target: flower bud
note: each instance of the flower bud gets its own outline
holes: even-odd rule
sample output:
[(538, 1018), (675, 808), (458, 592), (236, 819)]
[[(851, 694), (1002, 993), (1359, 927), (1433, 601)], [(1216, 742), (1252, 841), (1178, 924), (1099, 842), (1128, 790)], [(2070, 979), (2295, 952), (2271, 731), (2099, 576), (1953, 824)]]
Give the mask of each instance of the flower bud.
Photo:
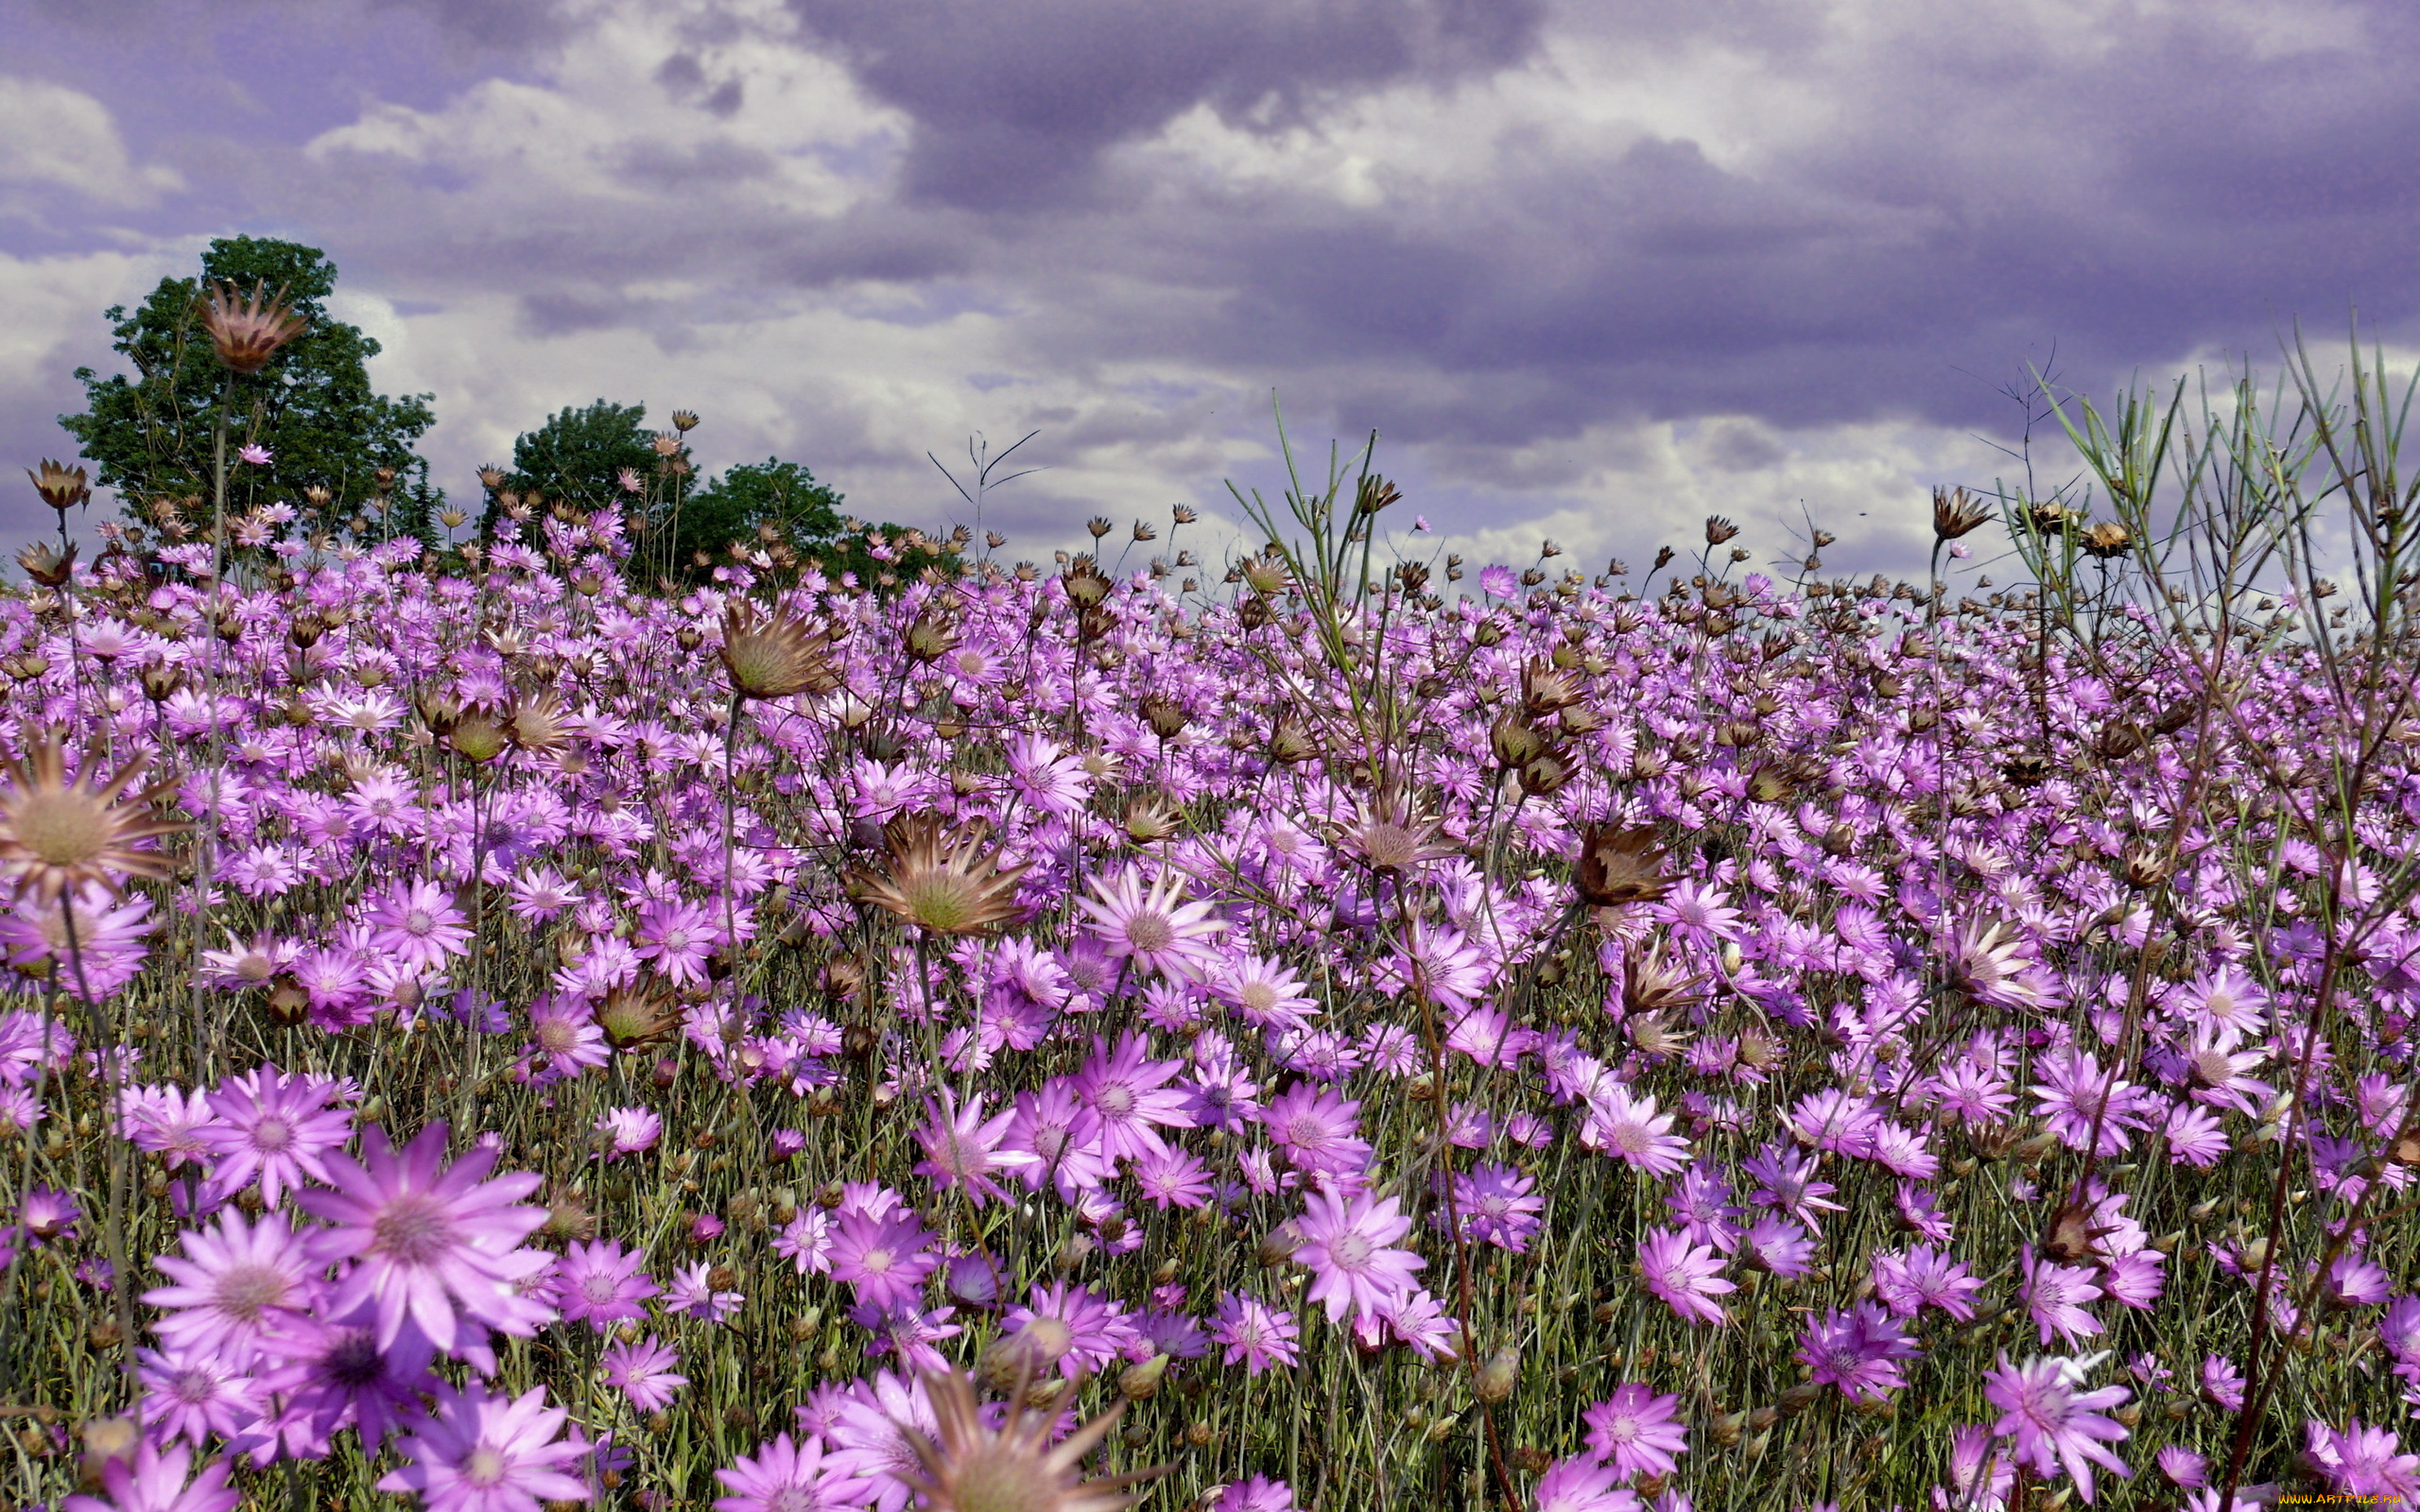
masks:
[(1518, 1380), (1521, 1361), (1518, 1353), (1509, 1345), (1494, 1352), (1483, 1365), (1476, 1379), (1474, 1389), (1478, 1400), (1491, 1405), (1502, 1402), (1510, 1398)]

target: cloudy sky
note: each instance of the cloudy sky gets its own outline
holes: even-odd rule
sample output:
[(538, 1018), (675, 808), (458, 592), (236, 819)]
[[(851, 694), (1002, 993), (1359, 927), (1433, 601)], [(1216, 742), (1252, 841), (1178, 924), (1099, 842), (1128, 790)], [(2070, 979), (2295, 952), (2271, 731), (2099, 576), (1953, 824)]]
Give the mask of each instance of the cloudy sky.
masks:
[[(0, 0), (0, 459), (26, 463), (72, 445), (51, 420), (79, 401), (73, 368), (111, 361), (101, 309), (193, 267), (213, 235), (276, 234), (325, 248), (342, 271), (338, 310), (386, 343), (381, 387), (437, 395), (431, 461), (453, 491), (553, 408), (600, 398), (700, 410), (702, 460), (801, 459), (868, 514), (935, 526), (967, 514), (925, 456), (1041, 431), (1022, 455), (1048, 468), (994, 496), (984, 518), (1038, 555), (1094, 511), (1160, 520), (1180, 500), (1232, 519), (1222, 480), (1275, 485), (1271, 391), (1306, 453), (1379, 431), (1380, 463), (1442, 533), (1481, 558), (1527, 560), (1548, 534), (1589, 566), (1689, 539), (1709, 511), (1737, 517), (1763, 552), (1786, 551), (1809, 520), (1841, 535), (1835, 565), (1903, 565), (1922, 548), (1929, 487), (2008, 475), (2029, 366), (2098, 394), (2127, 379), (2273, 357), (2291, 320), (2337, 335), (2351, 310), (2390, 345), (2409, 345), (2420, 299), (2420, 8), (2281, 0)], [(14, 535), (48, 516), (26, 488), (0, 488), (0, 525)]]

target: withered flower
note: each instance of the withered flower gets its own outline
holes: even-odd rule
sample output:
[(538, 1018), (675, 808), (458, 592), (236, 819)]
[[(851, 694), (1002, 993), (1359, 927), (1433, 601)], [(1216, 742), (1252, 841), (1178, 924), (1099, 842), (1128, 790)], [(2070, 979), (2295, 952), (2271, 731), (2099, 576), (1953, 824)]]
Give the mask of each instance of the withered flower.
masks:
[(1094, 558), (1089, 554), (1080, 554), (1071, 560), (1063, 577), (1063, 585), (1069, 601), (1080, 609), (1092, 608), (1104, 600), (1114, 586), (1110, 578), (1100, 572)]
[(1138, 845), (1167, 840), (1179, 833), (1182, 827), (1182, 816), (1164, 795), (1146, 792), (1131, 797), (1125, 806), (1121, 827), (1130, 838)]
[(78, 548), (72, 541), (62, 547), (44, 541), (30, 543), (19, 552), (16, 559), (33, 580), (42, 586), (54, 588), (65, 585), (72, 577)]
[(1953, 490), (1937, 486), (1933, 492), (1933, 522), (1937, 540), (1945, 541), (1957, 540), (1988, 523), (1991, 513), (1987, 506), (1977, 500), (1962, 487)]
[(63, 515), (71, 508), (89, 502), (90, 490), (87, 472), (81, 465), (71, 469), (60, 461), (46, 459), (41, 463), (39, 471), (28, 469), (28, 473), (43, 502)]
[(1660, 942), (1643, 949), (1634, 945), (1626, 956), (1622, 996), (1625, 1012), (1634, 1016), (1675, 1011), (1691, 1004), (1697, 996), (1697, 980), (1685, 969), (1668, 959), (1665, 946)]
[(631, 1052), (666, 1040), (681, 1029), (685, 1012), (680, 1005), (645, 987), (626, 986), (612, 988), (592, 1010), (592, 1017), (609, 1043), (617, 1051)]
[(561, 750), (569, 737), (561, 698), (551, 689), (517, 696), (510, 707), (502, 725), (506, 738), (516, 749), (543, 754)]
[(839, 685), (827, 655), (830, 640), (828, 632), (787, 615), (769, 615), (745, 599), (735, 599), (726, 607), (719, 655), (735, 691), (744, 697), (762, 700), (785, 697), (806, 692), (827, 693)]
[(2117, 1230), (2117, 1226), (2092, 1224), (2093, 1211), (2088, 1206), (2068, 1202), (2060, 1205), (2051, 1215), (2043, 1240), (2042, 1252), (2061, 1264), (2083, 1264), (2098, 1257), (2098, 1240)]
[(257, 374), (284, 348), (303, 334), (308, 323), (286, 305), (283, 289), (275, 297), (267, 296), (265, 284), (257, 284), (250, 297), (241, 298), (233, 284), (216, 284), (211, 287), (203, 314), (203, 323), (219, 362), (236, 374)]
[(909, 627), (906, 639), (909, 659), (921, 665), (937, 662), (959, 644), (960, 637), (957, 627), (946, 615), (929, 608), (919, 614)]
[(677, 432), (684, 435), (700, 424), (700, 417), (693, 411), (685, 409), (676, 409), (670, 416), (671, 422)]
[(1739, 526), (1726, 518), (1720, 516), (1709, 516), (1705, 524), (1704, 536), (1708, 546), (1721, 545), (1739, 535)]
[(980, 935), (1014, 918), (1016, 884), (1028, 868), (1000, 868), (998, 854), (983, 850), (989, 826), (977, 819), (950, 829), (935, 815), (894, 817), (882, 830), (890, 856), (884, 868), (853, 868), (848, 876), (853, 893), (910, 924), (935, 935), (968, 936)]
[(1659, 845), (1653, 826), (1624, 827), (1602, 822), (1590, 824), (1583, 831), (1574, 885), (1581, 899), (1594, 907), (1612, 907), (1654, 901), (1668, 895), (1671, 885), (1660, 871), (1668, 852)]
[(1579, 702), (1584, 693), (1581, 676), (1569, 668), (1556, 666), (1544, 658), (1532, 658), (1525, 664), (1522, 677), (1523, 704), (1531, 717), (1543, 717)]
[(1159, 1467), (1092, 1481), (1079, 1479), (1079, 1466), (1122, 1415), (1123, 1400), (1053, 1445), (1052, 1435), (1076, 1388), (1066, 1382), (1039, 1394), (1019, 1380), (998, 1430), (987, 1428), (970, 1379), (955, 1369), (925, 1378), (936, 1429), (930, 1436), (912, 1427), (903, 1429), (921, 1464), (922, 1473), (902, 1475), (933, 1512), (1117, 1512), (1140, 1500), (1133, 1486), (1166, 1473), (1169, 1467)]
[(116, 894), (125, 876), (160, 877), (166, 874), (165, 861), (158, 852), (136, 848), (140, 841), (183, 831), (184, 822), (157, 816), (151, 805), (173, 790), (170, 783), (140, 791), (120, 801), (143, 772), (147, 760), (139, 756), (104, 780), (99, 750), (88, 749), (77, 778), (67, 778), (62, 737), (56, 730), (40, 733), (27, 756), (9, 766), (9, 787), (0, 798), (0, 875), (13, 883), (17, 897), (30, 893), (44, 903), (56, 902), (63, 893), (97, 883)]
[(2131, 532), (2121, 524), (2111, 521), (2101, 521), (2091, 525), (2083, 532), (2080, 542), (2085, 552), (2096, 558), (2105, 560), (2122, 557), (2130, 550), (2132, 541)]

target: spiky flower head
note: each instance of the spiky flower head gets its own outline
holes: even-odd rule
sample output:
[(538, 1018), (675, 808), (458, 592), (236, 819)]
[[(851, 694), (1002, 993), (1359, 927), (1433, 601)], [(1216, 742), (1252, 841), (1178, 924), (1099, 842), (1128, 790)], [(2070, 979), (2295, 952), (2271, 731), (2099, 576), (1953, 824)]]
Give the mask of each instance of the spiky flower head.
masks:
[(986, 852), (987, 827), (978, 819), (949, 828), (937, 816), (922, 815), (896, 817), (883, 827), (890, 858), (883, 868), (854, 868), (849, 878), (856, 896), (933, 935), (977, 936), (1014, 918), (1016, 884), (1028, 868), (1001, 868), (997, 851)]
[(1593, 906), (1607, 907), (1654, 901), (1669, 892), (1671, 885), (1661, 873), (1667, 854), (1652, 826), (1625, 827), (1609, 823), (1592, 823), (1583, 830), (1574, 885), (1581, 898)]
[(501, 726), (506, 738), (516, 749), (540, 753), (550, 753), (562, 749), (569, 739), (561, 697), (549, 689), (516, 696)]
[(1975, 498), (1962, 487), (1953, 490), (1937, 486), (1933, 493), (1933, 522), (1937, 540), (1945, 541), (1957, 540), (1986, 524), (1992, 515), (1989, 507)]
[(1140, 1500), (1133, 1486), (1167, 1472), (1164, 1466), (1092, 1481), (1080, 1480), (1077, 1469), (1085, 1455), (1107, 1435), (1124, 1410), (1123, 1400), (1053, 1446), (1051, 1435), (1076, 1387), (1063, 1382), (1036, 1402), (1028, 1389), (1012, 1391), (1005, 1418), (996, 1431), (985, 1427), (972, 1383), (964, 1374), (956, 1371), (926, 1376), (926, 1387), (935, 1420), (930, 1435), (912, 1425), (900, 1426), (921, 1464), (922, 1473), (900, 1476), (925, 1498), (929, 1512), (1117, 1512)]
[(791, 616), (767, 613), (749, 601), (735, 598), (725, 609), (719, 655), (735, 692), (746, 698), (770, 700), (807, 692), (827, 693), (840, 685), (828, 658), (829, 633)]
[(2113, 521), (2103, 521), (2093, 524), (2083, 532), (2080, 542), (2086, 553), (2097, 558), (2105, 560), (2124, 556), (2131, 549), (2132, 538), (2128, 526)]
[(248, 375), (257, 373), (284, 348), (303, 334), (308, 323), (287, 306), (283, 289), (275, 296), (267, 296), (265, 284), (257, 284), (250, 296), (242, 298), (233, 284), (215, 284), (209, 291), (202, 320), (219, 362), (233, 372)]
[(89, 479), (85, 469), (79, 466), (71, 469), (61, 462), (45, 458), (38, 471), (30, 469), (26, 472), (43, 501), (62, 515), (71, 508), (87, 502), (90, 496)]
[(78, 546), (72, 541), (62, 547), (43, 541), (37, 541), (25, 546), (17, 555), (17, 560), (34, 581), (42, 586), (53, 588), (63, 586), (72, 578)]
[(56, 730), (40, 733), (26, 757), (8, 766), (9, 789), (0, 796), (0, 875), (12, 882), (18, 898), (30, 893), (45, 904), (56, 902), (63, 893), (98, 884), (116, 893), (125, 876), (164, 876), (165, 863), (156, 852), (136, 848), (139, 841), (184, 830), (183, 822), (156, 816), (150, 805), (170, 790), (165, 786), (144, 790), (123, 803), (120, 799), (140, 776), (147, 762), (140, 756), (104, 781), (99, 751), (88, 750), (76, 778), (68, 778), (62, 738)]

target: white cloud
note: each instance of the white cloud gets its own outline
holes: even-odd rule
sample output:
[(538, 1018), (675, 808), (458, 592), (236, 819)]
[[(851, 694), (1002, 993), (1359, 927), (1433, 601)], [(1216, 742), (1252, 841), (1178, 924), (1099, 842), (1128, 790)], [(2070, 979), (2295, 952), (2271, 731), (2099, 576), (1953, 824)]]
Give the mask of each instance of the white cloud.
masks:
[(58, 186), (102, 205), (124, 208), (147, 203), (164, 193), (182, 187), (182, 178), (166, 165), (133, 163), (108, 108), (92, 96), (54, 82), (0, 75), (0, 184)]

